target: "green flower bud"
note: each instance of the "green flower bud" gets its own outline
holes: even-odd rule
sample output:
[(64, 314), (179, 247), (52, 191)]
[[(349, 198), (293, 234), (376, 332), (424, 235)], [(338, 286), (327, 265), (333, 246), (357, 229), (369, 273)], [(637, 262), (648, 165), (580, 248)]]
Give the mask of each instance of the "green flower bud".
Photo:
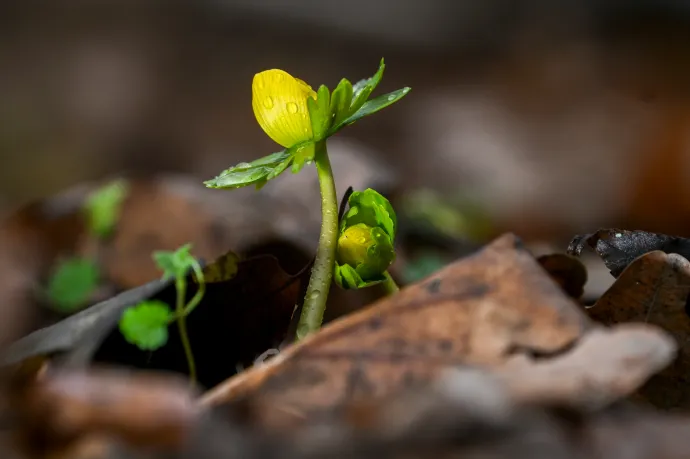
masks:
[(339, 286), (346, 289), (357, 289), (376, 284), (385, 280), (385, 272), (395, 259), (394, 242), (397, 223), (395, 212), (387, 199), (372, 189), (368, 189), (362, 192), (354, 192), (348, 200), (349, 209), (345, 214), (341, 222), (338, 241), (337, 256), (334, 277)]

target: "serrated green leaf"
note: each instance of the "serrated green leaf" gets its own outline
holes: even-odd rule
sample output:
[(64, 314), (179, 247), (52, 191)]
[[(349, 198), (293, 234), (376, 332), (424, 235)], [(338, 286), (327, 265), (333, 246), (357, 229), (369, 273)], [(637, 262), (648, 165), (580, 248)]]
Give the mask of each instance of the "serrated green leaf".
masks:
[(381, 81), (385, 67), (384, 60), (382, 57), (377, 72), (371, 77), (367, 79), (361, 80), (353, 86), (353, 94), (350, 106), (349, 113), (352, 114), (358, 111), (368, 99), (371, 94)]
[(400, 89), (368, 101), (361, 106), (362, 107), (346, 119), (332, 127), (329, 135), (333, 134), (344, 127), (353, 123), (364, 117), (368, 116), (381, 110), (395, 103), (408, 94), (411, 89), (412, 88), (407, 87)]
[(142, 350), (153, 351), (165, 345), (168, 339), (168, 324), (172, 320), (173, 316), (171, 309), (166, 303), (156, 300), (151, 300), (140, 303), (125, 310), (119, 322), (119, 328), (121, 333), (128, 342), (138, 347)]
[(330, 112), (332, 124), (337, 124), (351, 115), (350, 107), (353, 97), (353, 87), (350, 81), (344, 78), (343, 78), (331, 95)]
[(99, 281), (99, 268), (94, 262), (88, 259), (77, 258), (73, 258), (61, 262), (56, 268), (48, 283), (47, 290), (47, 294), (50, 301), (56, 308), (63, 312), (70, 313), (74, 312), (86, 306), (89, 299), (98, 285)]
[(94, 236), (104, 238), (111, 234), (119, 218), (122, 205), (128, 193), (128, 183), (124, 180), (116, 180), (92, 192), (87, 198), (84, 204), (84, 212), (86, 213), (88, 229)]
[(239, 188), (251, 185), (255, 185), (258, 189), (268, 181), (276, 177), (285, 170), (289, 166), (293, 159), (292, 153), (288, 150), (284, 150), (272, 154), (249, 163), (241, 163), (224, 171), (218, 176), (213, 179), (203, 182), (207, 187), (220, 189)]
[(318, 90), (316, 101), (312, 97), (307, 98), (307, 104), (312, 126), (313, 140), (318, 141), (323, 140), (327, 133), (332, 121), (330, 114), (330, 93), (328, 87), (321, 85)]
[(196, 259), (190, 253), (192, 247), (191, 244), (186, 244), (174, 251), (157, 251), (153, 253), (153, 258), (160, 270), (164, 272), (164, 277), (173, 278), (177, 278), (184, 277), (192, 266)]

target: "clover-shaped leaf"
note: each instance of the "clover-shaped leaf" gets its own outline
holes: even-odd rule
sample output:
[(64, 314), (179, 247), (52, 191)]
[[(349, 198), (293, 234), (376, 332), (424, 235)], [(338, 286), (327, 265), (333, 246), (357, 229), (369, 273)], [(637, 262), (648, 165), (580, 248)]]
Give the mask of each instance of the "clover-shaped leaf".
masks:
[(48, 283), (47, 290), (47, 294), (50, 301), (56, 308), (63, 312), (71, 313), (85, 306), (93, 292), (97, 288), (99, 280), (99, 268), (94, 262), (88, 259), (78, 258), (71, 258), (61, 262), (56, 268)]
[(125, 310), (119, 322), (119, 329), (127, 341), (143, 350), (153, 351), (165, 345), (168, 339), (168, 324), (172, 320), (173, 316), (171, 309), (166, 303), (156, 300), (150, 300), (138, 304)]
[(267, 181), (276, 177), (286, 170), (288, 166), (292, 163), (294, 157), (292, 149), (287, 149), (256, 160), (250, 163), (241, 163), (224, 171), (218, 176), (203, 183), (209, 188), (224, 189), (240, 188), (251, 185), (255, 185), (257, 189), (262, 187)]

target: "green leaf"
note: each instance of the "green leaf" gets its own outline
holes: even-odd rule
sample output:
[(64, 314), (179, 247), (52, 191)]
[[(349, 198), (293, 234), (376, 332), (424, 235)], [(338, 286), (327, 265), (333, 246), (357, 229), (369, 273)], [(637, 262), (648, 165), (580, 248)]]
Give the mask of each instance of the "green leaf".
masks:
[(164, 277), (173, 278), (180, 278), (185, 276), (196, 260), (190, 253), (192, 247), (191, 244), (186, 244), (174, 251), (157, 251), (153, 253), (153, 258), (157, 265), (164, 273)]
[(307, 98), (307, 104), (312, 126), (313, 138), (314, 141), (319, 141), (324, 139), (327, 133), (332, 121), (330, 114), (330, 93), (328, 87), (321, 85), (318, 90), (316, 101), (312, 97)]
[(354, 113), (361, 108), (368, 99), (371, 94), (381, 81), (385, 67), (384, 60), (382, 57), (377, 72), (371, 77), (367, 79), (361, 80), (353, 86), (353, 93), (352, 100), (349, 111), (350, 114)]
[(203, 183), (209, 188), (226, 189), (239, 188), (251, 185), (261, 188), (267, 181), (276, 177), (281, 173), (289, 166), (293, 159), (293, 155), (291, 151), (286, 150), (272, 154), (249, 163), (241, 163), (224, 171), (218, 176)]
[(142, 350), (150, 351), (155, 350), (165, 345), (168, 339), (168, 324), (172, 320), (173, 316), (171, 309), (166, 303), (156, 300), (150, 300), (138, 304), (125, 310), (119, 322), (119, 328), (121, 333), (128, 342), (138, 347)]
[(55, 307), (63, 312), (71, 313), (84, 307), (97, 287), (99, 282), (99, 268), (94, 262), (88, 259), (77, 258), (73, 258), (64, 261), (59, 264), (48, 282), (47, 291), (48, 298)]
[(393, 104), (403, 98), (412, 89), (408, 87), (400, 89), (368, 101), (361, 106), (358, 110), (346, 119), (335, 125), (331, 128), (329, 135), (331, 135), (338, 131), (344, 127), (353, 123), (366, 116), (368, 116), (381, 110)]
[(351, 115), (350, 106), (353, 96), (353, 87), (349, 80), (343, 78), (333, 92), (331, 98), (330, 109), (330, 113), (332, 121), (332, 124), (337, 124)]
[(116, 180), (92, 192), (87, 198), (84, 204), (84, 210), (86, 214), (88, 228), (91, 233), (97, 237), (104, 238), (111, 234), (119, 218), (122, 204), (128, 193), (128, 183), (124, 180)]

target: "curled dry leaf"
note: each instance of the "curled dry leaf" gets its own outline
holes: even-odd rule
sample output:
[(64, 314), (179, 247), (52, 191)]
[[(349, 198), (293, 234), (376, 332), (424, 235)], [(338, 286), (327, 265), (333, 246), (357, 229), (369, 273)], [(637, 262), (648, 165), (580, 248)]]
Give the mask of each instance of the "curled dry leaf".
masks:
[(635, 231), (623, 230), (615, 229), (602, 229), (592, 234), (578, 235), (570, 243), (567, 250), (569, 254), (579, 256), (584, 248), (589, 245), (602, 259), (614, 277), (618, 277), (629, 264), (639, 257), (649, 252), (658, 250), (668, 253), (675, 253), (690, 259), (690, 239), (662, 234), (642, 231)]
[(439, 370), (448, 366), (465, 364), (500, 365), (510, 356), (521, 352), (545, 355), (560, 352), (580, 338), (588, 327), (588, 321), (578, 306), (564, 295), (515, 236), (505, 235), (482, 250), (447, 267), (435, 275), (380, 301), (360, 312), (332, 323), (317, 334), (285, 350), (281, 355), (226, 382), (208, 393), (204, 401), (208, 404), (220, 404), (251, 393), (273, 405), (287, 411), (305, 413), (342, 406), (350, 401), (378, 397), (434, 380)]
[(584, 291), (584, 287), (587, 281), (587, 271), (584, 265), (575, 257), (563, 254), (552, 254), (539, 257), (537, 260), (549, 274), (555, 282), (559, 284), (564, 291), (572, 298), (577, 299), (581, 297)]
[(605, 294), (587, 312), (594, 319), (608, 325), (629, 322), (643, 322), (660, 326), (674, 337), (679, 347), (679, 356), (670, 367), (652, 378), (640, 393), (642, 397), (657, 406), (665, 408), (690, 408), (690, 393), (687, 389), (690, 378), (690, 319), (686, 312), (686, 304), (690, 291), (690, 262), (680, 255), (658, 251), (653, 251), (638, 258), (628, 266)]

